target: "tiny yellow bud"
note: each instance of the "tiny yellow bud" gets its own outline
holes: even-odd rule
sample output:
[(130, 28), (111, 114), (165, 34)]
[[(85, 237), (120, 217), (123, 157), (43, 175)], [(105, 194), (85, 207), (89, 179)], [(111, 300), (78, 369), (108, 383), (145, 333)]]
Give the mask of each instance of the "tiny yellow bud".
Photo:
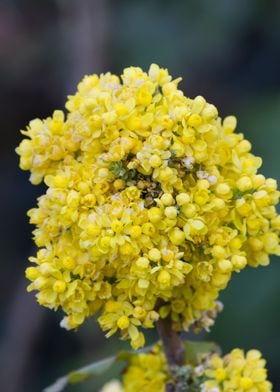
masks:
[(207, 282), (209, 281), (213, 271), (213, 267), (210, 263), (206, 261), (201, 261), (203, 262), (199, 262), (196, 266), (196, 270), (198, 278), (205, 282)]
[(109, 125), (115, 123), (116, 119), (117, 121), (117, 116), (115, 111), (114, 110), (103, 114), (102, 117), (105, 123)]
[(188, 125), (192, 127), (196, 127), (200, 125), (202, 123), (202, 119), (200, 115), (198, 114), (193, 114), (189, 117), (188, 121)]
[(248, 358), (246, 359), (253, 360), (260, 359), (262, 355), (260, 351), (255, 349), (252, 349), (248, 351), (246, 357)]
[(222, 381), (227, 377), (227, 373), (225, 369), (223, 368), (219, 368), (215, 370), (215, 377), (217, 381)]
[(183, 243), (185, 240), (185, 235), (183, 231), (178, 228), (174, 228), (169, 234), (170, 241), (175, 245), (179, 245)]
[(237, 125), (237, 120), (235, 116), (228, 116), (224, 119), (223, 123), (223, 127), (226, 133), (232, 133), (235, 129)]
[(139, 288), (143, 289), (147, 289), (148, 288), (150, 283), (149, 280), (145, 279), (140, 279), (139, 278), (138, 283)]
[(225, 207), (225, 202), (224, 200), (220, 198), (216, 198), (215, 200), (214, 198), (213, 204), (214, 208), (216, 208), (218, 210), (223, 210)]
[(166, 167), (161, 169), (160, 168), (159, 179), (160, 181), (165, 182), (169, 181), (173, 176), (173, 171), (170, 167)]
[(242, 154), (243, 153), (249, 152), (251, 149), (251, 144), (248, 140), (244, 139), (246, 140), (242, 140), (236, 147), (236, 150), (240, 153)]
[(134, 226), (132, 226), (130, 230), (130, 236), (135, 239), (140, 237), (142, 233), (142, 230), (140, 226), (136, 225)]
[(61, 280), (57, 280), (53, 285), (53, 290), (57, 293), (62, 293), (64, 292), (66, 288), (66, 284), (65, 282)]
[(159, 135), (156, 135), (151, 138), (151, 143), (153, 147), (159, 149), (163, 149), (165, 144), (164, 139), (163, 137)]
[(218, 258), (216, 259), (221, 259), (225, 258), (226, 254), (225, 248), (219, 245), (215, 245), (212, 250), (212, 253), (213, 257)]
[(108, 313), (113, 313), (119, 311), (121, 307), (121, 303), (116, 301), (110, 300), (106, 302), (105, 307), (105, 311)]
[(89, 208), (91, 208), (95, 206), (96, 202), (96, 196), (93, 194), (88, 194), (84, 196), (83, 201), (84, 205), (88, 207)]
[(265, 177), (263, 175), (259, 174), (258, 174), (254, 176), (253, 177), (253, 186), (254, 188), (258, 188), (265, 183)]
[(150, 262), (148, 258), (144, 257), (141, 257), (136, 260), (136, 265), (139, 267), (144, 269), (148, 267)]
[(53, 180), (54, 182), (54, 187), (63, 188), (67, 187), (68, 183), (68, 180), (66, 176), (62, 175), (56, 175)]
[(242, 246), (242, 242), (240, 238), (236, 237), (234, 238), (230, 241), (230, 245), (229, 243), (231, 249), (235, 249), (237, 250), (241, 248)]
[(94, 237), (98, 236), (101, 232), (101, 228), (95, 224), (90, 224), (86, 227), (86, 231), (88, 235)]
[(163, 249), (162, 252), (162, 259), (166, 262), (167, 262), (171, 261), (174, 256), (173, 252), (171, 250), (167, 249)]
[(241, 377), (240, 382), (239, 381), (240, 388), (247, 390), (248, 389), (252, 388), (253, 384), (253, 382), (251, 378), (247, 377)]
[(185, 144), (189, 144), (194, 142), (195, 140), (195, 132), (192, 128), (188, 128), (183, 130), (182, 141)]
[(101, 238), (100, 243), (101, 247), (103, 248), (107, 248), (109, 247), (111, 242), (111, 238), (109, 236), (105, 236)]
[(269, 265), (270, 262), (269, 257), (265, 252), (260, 252), (258, 253), (257, 253), (255, 257), (256, 257), (256, 260), (259, 265), (265, 266)]
[(176, 154), (174, 155), (177, 157), (183, 157), (185, 154), (185, 147), (183, 143), (176, 142), (174, 143), (173, 144), (171, 148), (172, 152)]
[(174, 201), (172, 195), (169, 193), (164, 193), (161, 198), (162, 203), (166, 206), (170, 206), (172, 205)]
[(119, 249), (120, 254), (124, 256), (128, 256), (132, 254), (133, 253), (133, 249), (131, 245), (129, 243), (125, 243), (125, 244), (120, 246)]
[(159, 261), (161, 258), (161, 253), (157, 248), (153, 248), (148, 252), (148, 256), (150, 260), (155, 261)]
[(177, 208), (174, 206), (168, 206), (170, 207), (166, 207), (164, 211), (165, 216), (169, 219), (175, 219), (177, 216)]
[(146, 310), (143, 308), (139, 306), (136, 306), (133, 311), (133, 316), (138, 319), (143, 319), (146, 315)]
[(246, 257), (238, 255), (233, 255), (231, 259), (232, 264), (234, 268), (234, 269), (239, 270), (243, 269), (246, 265), (247, 264), (247, 260)]
[(253, 251), (258, 252), (262, 250), (264, 246), (263, 240), (262, 242), (261, 240), (257, 238), (252, 237), (250, 238), (249, 238), (248, 242)]
[(152, 97), (151, 93), (143, 89), (140, 89), (137, 95), (137, 103), (144, 106), (148, 106), (151, 102), (152, 101)]
[(122, 116), (126, 114), (127, 114), (128, 110), (125, 104), (121, 103), (119, 103), (115, 105), (115, 110), (117, 114), (117, 115)]
[(27, 269), (26, 267), (25, 274), (26, 278), (32, 281), (33, 281), (39, 277), (39, 272), (37, 268), (35, 267), (28, 267)]
[(204, 231), (205, 227), (205, 225), (203, 221), (198, 219), (190, 219), (189, 222), (191, 229), (195, 232), (200, 232)]
[(89, 185), (85, 182), (81, 182), (83, 181), (79, 182), (77, 188), (82, 195), (85, 195), (89, 193), (90, 191)]
[(196, 96), (193, 101), (192, 110), (195, 113), (200, 113), (204, 107), (206, 103), (206, 101), (203, 97), (199, 95), (200, 96)]
[(154, 168), (156, 168), (160, 166), (162, 162), (160, 157), (157, 155), (152, 155), (149, 162), (150, 162), (150, 165)]
[(171, 279), (171, 277), (168, 271), (164, 270), (161, 270), (158, 276), (158, 282), (163, 285), (168, 286), (169, 286)]
[(252, 185), (252, 180), (247, 176), (243, 176), (236, 182), (237, 188), (242, 192), (246, 191), (250, 189), (252, 189), (253, 183)]
[(210, 104), (206, 104), (205, 108), (203, 109), (201, 114), (203, 118), (208, 120), (213, 118), (217, 116), (218, 114), (217, 108), (214, 105)]
[(159, 222), (162, 218), (162, 213), (161, 209), (156, 207), (153, 207), (148, 210), (148, 214), (149, 220), (153, 223), (155, 223)]
[(230, 188), (229, 185), (228, 185), (224, 183), (220, 183), (222, 184), (218, 184), (216, 188), (216, 193), (219, 195), (224, 196), (222, 195), (226, 195), (230, 192)]
[(153, 224), (148, 222), (148, 223), (143, 224), (142, 229), (143, 233), (146, 235), (150, 236), (154, 235), (155, 231), (156, 231), (154, 226)]
[(111, 225), (112, 230), (117, 233), (119, 233), (123, 230), (123, 226), (122, 222), (118, 220), (114, 220)]
[(113, 185), (115, 189), (115, 190), (119, 191), (117, 190), (121, 190), (125, 188), (125, 181), (121, 179), (118, 179), (114, 181)]
[(218, 266), (221, 271), (227, 273), (225, 272), (230, 272), (232, 269), (232, 264), (229, 260), (223, 259), (225, 260), (220, 260), (218, 264)]
[(181, 208), (182, 213), (188, 218), (192, 218), (196, 213), (196, 208), (194, 204), (184, 204)]
[(131, 117), (130, 117), (127, 123), (127, 127), (131, 130), (136, 130), (140, 128), (141, 126), (141, 119), (139, 117), (135, 116)]
[(267, 192), (272, 192), (277, 190), (277, 181), (275, 179), (269, 178), (267, 179), (266, 179), (265, 183), (265, 187)]
[(176, 201), (179, 206), (181, 206), (185, 204), (189, 203), (190, 199), (190, 196), (186, 193), (181, 193), (176, 196)]
[(62, 263), (63, 267), (68, 270), (73, 270), (76, 265), (76, 264), (75, 260), (71, 257), (69, 256), (65, 256), (67, 257), (63, 258)]
[(129, 318), (125, 315), (121, 316), (117, 321), (117, 324), (118, 326), (121, 330), (126, 329), (128, 328), (130, 323)]

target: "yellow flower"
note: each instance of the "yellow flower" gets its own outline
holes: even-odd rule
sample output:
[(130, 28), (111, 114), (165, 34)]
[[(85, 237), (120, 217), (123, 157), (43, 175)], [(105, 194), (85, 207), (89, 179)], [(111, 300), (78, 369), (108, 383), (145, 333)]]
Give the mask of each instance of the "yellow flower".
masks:
[[(279, 198), (276, 181), (257, 173), (262, 161), (250, 152), (251, 145), (242, 134), (236, 133), (237, 121), (235, 117), (219, 118), (217, 108), (199, 95), (193, 99), (185, 96), (178, 88), (179, 78), (173, 80), (166, 70), (153, 63), (147, 73), (138, 67), (125, 68), (121, 77), (109, 73), (86, 76), (79, 84), (76, 94), (69, 97), (66, 104), (67, 114), (57, 110), (45, 120), (34, 119), (22, 133), (25, 137), (16, 150), (20, 158), (20, 167), (31, 172), (30, 181), (35, 184), (45, 181), (47, 192), (39, 198), (37, 207), (27, 212), (31, 223), (35, 225), (34, 240), (39, 249), (36, 256), (29, 259), (34, 264), (26, 269), (26, 277), (31, 281), (27, 290), (35, 290), (39, 304), (54, 309), (61, 308), (66, 313), (61, 325), (67, 328), (76, 328), (99, 311), (99, 322), (108, 337), (118, 331), (123, 339), (130, 339), (133, 347), (137, 348), (145, 343), (141, 328), (152, 328), (159, 317), (170, 313), (176, 330), (188, 330), (195, 322), (204, 318), (206, 313), (215, 309), (219, 292), (225, 288), (234, 272), (239, 272), (248, 265), (255, 266), (269, 264), (269, 254), (280, 254), (279, 238), (280, 220), (275, 208)], [(157, 310), (158, 298), (168, 303), (164, 309)], [(245, 389), (250, 384), (245, 375), (241, 383)]]
[[(261, 356), (260, 352), (256, 350), (250, 350), (245, 354), (243, 350), (235, 349), (223, 357), (217, 354), (208, 353), (201, 362), (194, 364), (187, 364), (187, 377), (185, 381), (190, 383), (190, 389), (195, 385), (202, 392), (211, 392), (215, 391), (224, 392), (241, 392), (245, 391), (268, 392), (272, 392), (272, 385), (267, 379), (267, 371), (265, 367), (266, 362)], [(161, 346), (157, 344), (147, 353), (136, 353), (129, 358), (128, 363), (122, 378), (121, 383), (124, 392), (137, 391), (141, 391), (152, 392), (157, 391), (165, 392), (167, 383), (172, 383), (172, 377), (170, 376), (165, 357), (162, 352)], [(178, 310), (184, 308), (180, 305)], [(183, 368), (181, 368), (181, 374), (183, 375)]]
[(232, 392), (251, 391), (268, 392), (272, 391), (272, 384), (267, 379), (267, 371), (265, 367), (266, 362), (261, 357), (261, 353), (256, 350), (250, 350), (245, 354), (243, 350), (239, 349), (235, 349), (222, 358), (216, 354), (215, 354), (210, 358), (203, 375), (208, 379), (202, 384), (202, 390), (205, 392), (216, 390), (223, 392), (232, 391)]
[(150, 353), (143, 353), (137, 354), (132, 356), (130, 360), (123, 377), (123, 384), (124, 392), (131, 392), (138, 391), (153, 392), (155, 391), (160, 392), (164, 392), (166, 389), (166, 385), (170, 378), (168, 374), (167, 366), (165, 358), (163, 354), (160, 350), (159, 346), (154, 346)]

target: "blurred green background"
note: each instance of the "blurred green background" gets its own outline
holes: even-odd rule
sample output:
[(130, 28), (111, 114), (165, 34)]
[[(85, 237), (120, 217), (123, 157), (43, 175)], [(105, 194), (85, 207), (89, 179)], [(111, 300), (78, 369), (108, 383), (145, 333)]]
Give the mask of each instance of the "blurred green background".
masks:
[[(27, 265), (27, 257), (35, 251), (32, 247), (31, 231), (25, 211), (33, 206), (42, 189), (28, 184), (28, 174), (20, 171), (14, 149), (21, 139), (20, 131), (33, 117), (47, 117), (55, 108), (63, 108), (66, 95), (75, 91), (75, 86), (84, 74), (108, 71), (119, 73), (125, 66), (138, 65), (146, 69), (152, 61), (168, 68), (173, 77), (184, 76), (181, 88), (189, 96), (203, 95), (218, 107), (221, 115), (236, 114), (239, 121), (238, 129), (252, 141), (254, 152), (263, 157), (263, 174), (279, 179), (280, 51), (280, 2), (260, 0), (179, 0), (175, 1), (105, 0), (1, 0), (0, 5), (0, 73), (1, 123), (2, 135), (0, 147), (1, 200), (1, 245), (0, 304), (1, 308), (0, 331), (0, 390), (7, 392), (37, 392), (66, 372), (117, 351), (119, 347), (128, 347), (116, 338), (106, 340), (101, 333), (95, 320), (90, 320), (77, 332), (67, 332), (59, 327), (60, 314), (40, 308), (33, 296), (25, 292), (24, 270)], [(280, 347), (280, 263), (275, 258), (268, 268), (251, 269), (234, 276), (228, 288), (221, 296), (226, 307), (207, 338), (217, 341), (225, 352), (235, 347), (259, 348), (268, 361), (269, 377), (274, 383), (274, 391), (280, 391), (279, 357)], [(86, 392), (98, 390), (104, 379), (99, 378), (68, 390)], [(156, 337), (151, 331), (148, 340), (155, 341)], [(106, 374), (108, 380), (114, 374)]]

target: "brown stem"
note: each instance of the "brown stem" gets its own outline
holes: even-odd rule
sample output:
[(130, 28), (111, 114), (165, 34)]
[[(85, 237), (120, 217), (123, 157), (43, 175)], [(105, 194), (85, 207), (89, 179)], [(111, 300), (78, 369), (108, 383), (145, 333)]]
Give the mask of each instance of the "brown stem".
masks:
[(163, 350), (165, 354), (169, 368), (176, 366), (182, 366), (186, 363), (185, 356), (185, 350), (183, 342), (180, 337), (179, 334), (172, 329), (172, 321), (170, 317), (164, 319), (160, 319), (157, 323), (157, 329), (163, 346)]
[[(163, 350), (168, 364), (169, 370), (171, 375), (174, 376), (174, 372), (176, 369), (176, 367), (180, 367), (184, 365), (186, 361), (185, 354), (185, 350), (183, 342), (180, 337), (179, 334), (172, 329), (172, 321), (170, 316), (164, 319), (160, 319), (157, 323), (157, 328), (160, 338), (162, 342)], [(173, 392), (177, 391), (176, 383), (170, 383), (166, 385), (166, 392)]]

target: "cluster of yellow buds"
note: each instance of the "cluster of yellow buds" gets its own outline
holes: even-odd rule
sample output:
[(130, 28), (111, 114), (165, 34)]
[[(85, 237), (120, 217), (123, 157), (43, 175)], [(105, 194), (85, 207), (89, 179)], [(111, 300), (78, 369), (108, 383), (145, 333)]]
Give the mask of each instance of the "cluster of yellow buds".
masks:
[[(184, 390), (200, 392), (272, 392), (272, 385), (267, 379), (267, 371), (265, 367), (266, 362), (261, 356), (260, 352), (256, 350), (249, 350), (245, 355), (242, 349), (235, 349), (223, 357), (217, 354), (201, 357), (201, 363), (197, 363), (196, 366), (185, 366), (180, 368), (181, 376), (185, 370), (186, 385), (189, 385)], [(166, 385), (173, 382), (169, 374), (164, 356), (159, 345), (155, 345), (149, 353), (142, 353), (133, 355), (130, 360), (129, 364), (124, 373), (122, 381), (119, 387), (124, 392), (144, 391), (147, 392), (166, 392)]]
[(261, 353), (257, 350), (250, 350), (245, 354), (243, 350), (239, 349), (233, 349), (230, 353), (223, 357), (216, 355), (212, 356), (204, 372), (204, 376), (208, 379), (202, 384), (201, 392), (221, 392), (225, 391), (240, 392), (244, 391), (251, 392), (268, 392), (272, 391), (272, 384), (267, 379), (267, 370), (265, 367), (266, 361), (261, 357)]
[(34, 119), (23, 133), (26, 137), (16, 150), (20, 157), (20, 168), (31, 171), (30, 181), (34, 184), (44, 181), (48, 188), (45, 194), (38, 199), (38, 207), (29, 211), (30, 222), (36, 225), (34, 240), (39, 249), (36, 256), (29, 259), (34, 264), (26, 269), (26, 276), (31, 282), (27, 290), (36, 290), (38, 303), (52, 309), (62, 308), (66, 314), (61, 325), (69, 329), (78, 327), (88, 317), (98, 313), (100, 326), (109, 336), (119, 330), (123, 339), (129, 338), (136, 349), (144, 345), (144, 336), (138, 327), (151, 328), (158, 319), (171, 316), (176, 331), (185, 330), (217, 307), (216, 303), (220, 290), (225, 288), (233, 272), (239, 272), (247, 265), (256, 266), (269, 264), (269, 254), (280, 254), (279, 239), (280, 220), (275, 207), (279, 196), (276, 181), (256, 173), (262, 161), (250, 152), (252, 145), (239, 133), (235, 133), (236, 119), (231, 115), (222, 121), (215, 106), (206, 102), (203, 97), (188, 98), (178, 88), (180, 78), (173, 80), (166, 70), (152, 64), (147, 73), (136, 67), (125, 68), (121, 77), (110, 74), (86, 76), (78, 86), (78, 91), (66, 102), (67, 116), (60, 110), (45, 120)]
[(137, 391), (154, 392), (166, 392), (166, 385), (171, 379), (164, 354), (163, 354), (159, 345), (155, 345), (149, 353), (140, 353), (131, 356), (129, 363), (125, 371), (122, 382), (124, 392), (133, 392)]

